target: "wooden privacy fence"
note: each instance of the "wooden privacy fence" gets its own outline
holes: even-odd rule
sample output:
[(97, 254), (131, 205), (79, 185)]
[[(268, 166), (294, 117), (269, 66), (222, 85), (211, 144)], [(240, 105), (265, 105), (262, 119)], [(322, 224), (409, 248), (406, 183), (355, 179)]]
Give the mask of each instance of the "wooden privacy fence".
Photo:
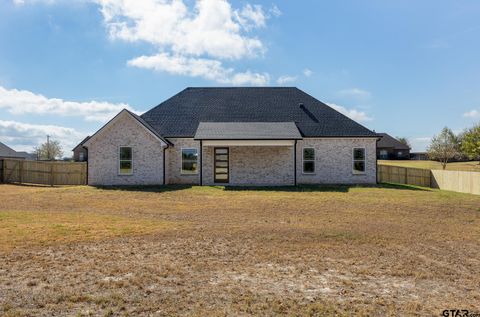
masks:
[(434, 170), (411, 168), (386, 165), (381, 165), (379, 164), (377, 169), (379, 182), (384, 182), (405, 184), (412, 185), (435, 188), (452, 191), (480, 195), (480, 172)]
[(410, 168), (393, 166), (385, 165), (378, 165), (378, 181), (383, 182), (396, 183), (413, 185), (427, 187), (431, 187), (431, 175), (430, 170), (424, 169)]
[(54, 161), (50, 162), (44, 161), (33, 161), (13, 159), (3, 159), (0, 164), (2, 168), (0, 175), (2, 176), (1, 180), (5, 183), (25, 183), (51, 185), (87, 185), (87, 164), (83, 162), (62, 162)]

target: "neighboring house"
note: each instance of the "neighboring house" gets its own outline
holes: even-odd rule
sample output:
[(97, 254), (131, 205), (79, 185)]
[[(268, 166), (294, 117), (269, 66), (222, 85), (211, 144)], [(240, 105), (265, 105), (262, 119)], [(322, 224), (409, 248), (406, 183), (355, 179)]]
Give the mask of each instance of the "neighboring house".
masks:
[(73, 160), (77, 162), (81, 162), (88, 161), (88, 150), (85, 146), (84, 148), (84, 143), (91, 137), (89, 136), (88, 136), (80, 142), (72, 151), (73, 151)]
[(376, 183), (376, 145), (378, 135), (297, 88), (188, 88), (140, 116), (124, 109), (83, 144), (88, 150), (88, 182), (92, 185), (196, 184), (203, 185), (271, 185)]
[(410, 159), (413, 160), (429, 160), (428, 153), (426, 152), (411, 152), (410, 155)]
[(385, 133), (377, 133), (381, 138), (377, 144), (377, 158), (381, 160), (406, 160), (410, 159), (410, 147), (401, 142), (389, 135)]
[(30, 154), (26, 152), (18, 152), (14, 150), (6, 145), (4, 143), (0, 142), (0, 159), (5, 158), (25, 159), (29, 160), (33, 160), (35, 159), (35, 155), (34, 154)]

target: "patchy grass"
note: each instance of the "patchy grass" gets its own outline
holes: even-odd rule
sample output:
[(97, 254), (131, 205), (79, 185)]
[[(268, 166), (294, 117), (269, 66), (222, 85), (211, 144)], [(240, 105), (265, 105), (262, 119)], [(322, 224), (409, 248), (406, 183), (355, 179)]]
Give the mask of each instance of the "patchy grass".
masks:
[[(389, 165), (405, 167), (421, 168), (424, 169), (439, 170), (443, 169), (441, 163), (436, 161), (406, 160), (378, 160), (379, 164), (385, 165)], [(469, 162), (456, 162), (448, 163), (445, 170), (464, 171), (475, 171), (480, 172), (480, 165), (478, 161), (473, 161)]]
[(44, 187), (0, 185), (0, 244), (5, 247), (0, 252), (0, 316), (48, 316), (52, 315), (95, 316), (247, 315), (366, 316), (440, 315), (443, 310), (453, 307), (478, 311), (480, 274), (480, 197), (417, 187), (386, 184), (378, 187), (348, 186), (315, 186), (268, 188), (193, 187), (189, 186), (107, 188), (71, 187), (48, 188)]
[(65, 243), (92, 240), (100, 240), (117, 236), (148, 234), (161, 230), (165, 230), (172, 227), (171, 223), (165, 221), (140, 219), (122, 216), (97, 214), (90, 212), (44, 212), (18, 211), (0, 211), (0, 249), (5, 250), (10, 250), (16, 247), (38, 245), (45, 245), (57, 243)]

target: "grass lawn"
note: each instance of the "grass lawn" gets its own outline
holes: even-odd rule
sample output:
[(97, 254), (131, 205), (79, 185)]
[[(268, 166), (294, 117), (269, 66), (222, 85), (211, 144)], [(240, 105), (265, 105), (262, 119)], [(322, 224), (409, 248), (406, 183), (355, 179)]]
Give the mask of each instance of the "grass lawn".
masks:
[[(406, 167), (410, 167), (426, 169), (437, 169), (441, 171), (442, 167), (441, 163), (435, 161), (407, 160), (379, 160), (378, 163), (384, 165), (390, 165)], [(465, 171), (475, 171), (480, 172), (480, 166), (478, 161), (472, 161), (470, 162), (453, 162), (447, 164), (446, 170)]]
[(480, 311), (480, 196), (403, 186), (264, 188), (258, 190), (216, 187), (148, 187), (142, 188), (44, 187), (0, 185), (0, 315), (11, 316), (223, 316), (227, 315), (356, 316), (440, 315), (443, 310), (456, 308)]

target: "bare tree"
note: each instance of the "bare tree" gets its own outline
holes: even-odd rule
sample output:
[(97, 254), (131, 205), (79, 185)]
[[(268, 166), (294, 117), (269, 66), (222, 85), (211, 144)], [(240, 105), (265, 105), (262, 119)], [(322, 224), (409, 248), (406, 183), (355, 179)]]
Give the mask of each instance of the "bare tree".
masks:
[(430, 159), (439, 161), (442, 165), (442, 168), (445, 169), (449, 161), (456, 157), (460, 154), (459, 148), (459, 144), (458, 139), (452, 131), (452, 130), (447, 127), (444, 127), (440, 134), (433, 137), (430, 145), (428, 149), (428, 155)]
[(411, 145), (409, 140), (407, 139), (409, 138), (403, 137), (397, 137), (397, 140), (401, 143), (409, 147), (410, 149), (411, 147)]
[(38, 160), (53, 160), (56, 158), (60, 158), (63, 154), (62, 148), (59, 141), (51, 140), (50, 141), (48, 137), (46, 142), (35, 148), (35, 153), (37, 157)]

